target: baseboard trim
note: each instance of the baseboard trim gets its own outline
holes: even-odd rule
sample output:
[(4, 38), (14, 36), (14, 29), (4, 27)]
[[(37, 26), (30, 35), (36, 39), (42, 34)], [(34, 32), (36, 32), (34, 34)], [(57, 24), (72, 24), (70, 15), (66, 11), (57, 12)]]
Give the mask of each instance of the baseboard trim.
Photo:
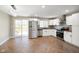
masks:
[(72, 46), (73, 46), (77, 48), (79, 48), (79, 46), (73, 44), (66, 41), (63, 41), (66, 43), (71, 45)]
[(9, 38), (5, 40), (0, 43), (0, 46), (10, 39), (11, 38)]

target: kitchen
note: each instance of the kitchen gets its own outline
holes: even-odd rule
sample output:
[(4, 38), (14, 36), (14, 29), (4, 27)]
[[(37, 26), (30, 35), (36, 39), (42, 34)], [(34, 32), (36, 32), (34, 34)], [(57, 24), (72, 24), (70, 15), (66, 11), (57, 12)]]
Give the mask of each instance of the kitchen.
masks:
[[(53, 19), (42, 19), (41, 21), (40, 19), (37, 19), (37, 21), (34, 22), (37, 22), (37, 24), (34, 25), (37, 25), (37, 34), (36, 37), (33, 37), (33, 38), (37, 38), (37, 37), (43, 37), (43, 36), (52, 36), (57, 38), (72, 45), (79, 47), (79, 42), (77, 41), (77, 44), (74, 38), (77, 37), (77, 39), (76, 40), (78, 40), (78, 37), (76, 36), (76, 34), (74, 35), (74, 33), (76, 33), (76, 30), (73, 29), (78, 29), (77, 25), (78, 26), (78, 19), (79, 17), (78, 16), (79, 16), (79, 13), (73, 13), (73, 14), (63, 15)], [(75, 18), (75, 19), (74, 18)], [(76, 26), (76, 27), (75, 27)], [(77, 32), (78, 33), (78, 32)], [(75, 41), (75, 42), (74, 41)]]
[[(0, 19), (2, 25), (6, 25), (4, 27), (3, 29), (1, 25), (1, 30), (2, 28), (1, 32), (4, 34), (1, 34), (0, 40), (1, 38), (0, 43), (1, 47), (0, 48), (0, 52), (79, 52), (79, 25), (78, 21), (79, 23), (79, 11), (78, 11), (79, 9), (77, 9), (79, 6), (73, 6), (67, 5), (69, 6), (61, 5), (63, 6), (59, 5), (44, 5), (46, 6), (38, 5), (22, 5), (24, 6), (18, 5), (12, 5), (10, 6), (0, 6), (0, 7), (4, 7), (1, 9), (3, 12), (3, 9), (6, 13), (8, 12), (4, 10), (6, 9), (5, 7), (9, 8), (11, 7), (11, 9), (7, 9), (9, 10), (13, 12), (13, 10), (16, 11), (14, 14), (10, 14), (6, 17), (4, 17), (5, 13), (0, 12), (1, 14), (1, 18), (2, 16), (1, 20)], [(5, 18), (7, 18), (7, 23), (5, 24)], [(12, 8), (12, 6), (16, 8), (16, 10)], [(7, 32), (4, 28), (6, 28), (7, 26)], [(9, 22), (9, 18), (8, 17), (10, 17), (10, 21)], [(2, 21), (3, 18), (4, 21)], [(8, 40), (6, 39), (9, 38)], [(14, 49), (9, 49), (12, 48)], [(10, 23), (10, 27), (9, 25)], [(14, 45), (15, 43), (15, 47)]]

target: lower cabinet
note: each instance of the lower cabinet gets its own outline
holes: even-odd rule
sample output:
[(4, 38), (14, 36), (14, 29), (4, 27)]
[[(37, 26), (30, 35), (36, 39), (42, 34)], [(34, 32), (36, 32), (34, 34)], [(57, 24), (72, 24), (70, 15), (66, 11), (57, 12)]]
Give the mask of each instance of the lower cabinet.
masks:
[(72, 43), (72, 33), (70, 32), (64, 31), (64, 40), (67, 42)]
[(43, 29), (42, 34), (42, 36), (49, 36), (49, 31), (47, 29)]
[(56, 37), (56, 30), (51, 30), (51, 32), (50, 32), (52, 36)]
[(56, 30), (54, 29), (43, 29), (42, 34), (42, 36), (55, 36), (56, 38)]

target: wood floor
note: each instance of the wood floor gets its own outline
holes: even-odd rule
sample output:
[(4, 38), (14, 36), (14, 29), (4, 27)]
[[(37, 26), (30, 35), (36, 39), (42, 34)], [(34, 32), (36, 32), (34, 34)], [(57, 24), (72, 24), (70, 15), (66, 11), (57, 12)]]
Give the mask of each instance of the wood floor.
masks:
[(71, 52), (75, 53), (79, 53), (79, 48), (71, 45), (54, 37), (41, 37), (34, 39), (22, 38), (24, 39), (19, 38), (11, 39), (9, 40), (1, 46), (0, 47), (0, 52), (2, 53), (6, 52), (4, 53), (73, 53)]

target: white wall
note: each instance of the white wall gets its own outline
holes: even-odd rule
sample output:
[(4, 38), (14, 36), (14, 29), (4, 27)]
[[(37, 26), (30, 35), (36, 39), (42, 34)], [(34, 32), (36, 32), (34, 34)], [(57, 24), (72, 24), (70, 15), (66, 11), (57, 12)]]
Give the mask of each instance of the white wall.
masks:
[(5, 41), (9, 39), (9, 15), (0, 11), (0, 45)]
[(15, 20), (14, 17), (10, 16), (10, 38), (14, 38), (15, 36), (15, 23), (14, 25)]

